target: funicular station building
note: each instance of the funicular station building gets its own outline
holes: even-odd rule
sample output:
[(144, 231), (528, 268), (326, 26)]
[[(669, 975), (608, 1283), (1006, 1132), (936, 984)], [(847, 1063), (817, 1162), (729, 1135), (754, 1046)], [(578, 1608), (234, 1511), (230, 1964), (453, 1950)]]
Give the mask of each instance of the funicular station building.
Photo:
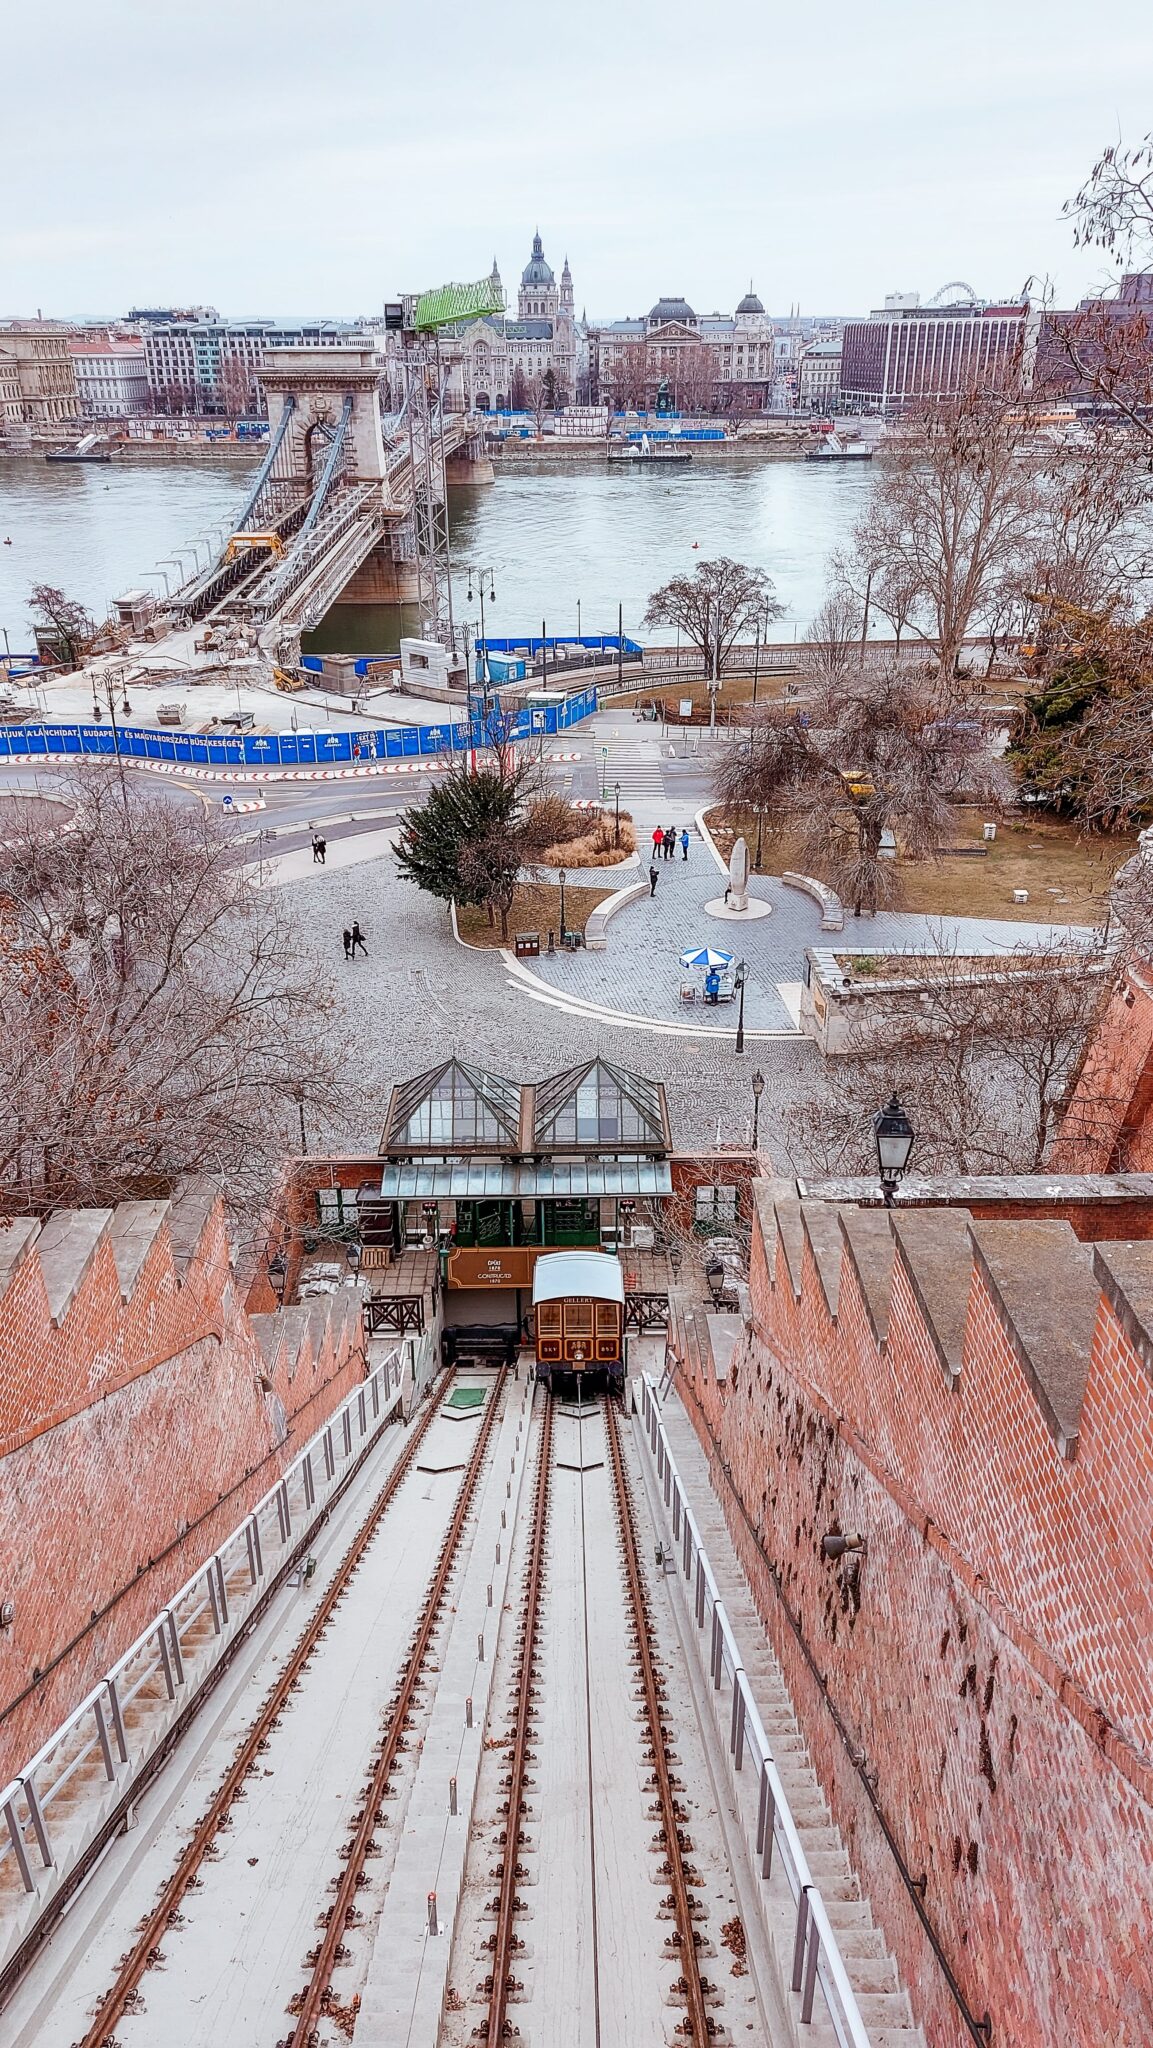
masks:
[[(370, 1330), (442, 1327), (442, 1351), (448, 1359), (510, 1356), (526, 1340), (557, 1367), (596, 1364), (623, 1368), (623, 1335), (665, 1330), (669, 1314), (665, 1208), (673, 1194), (672, 1141), (663, 1086), (599, 1059), (525, 1085), (453, 1059), (393, 1087), (380, 1145), (380, 1176), (357, 1191), (360, 1263)], [(541, 1259), (557, 1253), (586, 1254), (550, 1272), (568, 1271), (575, 1283), (594, 1278), (582, 1303), (550, 1298), (533, 1311), (534, 1272)], [(599, 1303), (595, 1297), (596, 1255), (619, 1261), (618, 1306), (613, 1309), (611, 1285)]]

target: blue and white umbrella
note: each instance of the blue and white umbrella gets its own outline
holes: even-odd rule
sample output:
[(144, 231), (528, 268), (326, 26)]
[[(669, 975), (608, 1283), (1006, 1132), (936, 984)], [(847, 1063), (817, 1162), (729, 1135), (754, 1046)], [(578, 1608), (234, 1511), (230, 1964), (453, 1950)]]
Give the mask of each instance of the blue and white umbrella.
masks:
[(732, 953), (706, 946), (684, 951), (680, 956), (680, 963), (685, 967), (701, 969), (723, 969), (732, 965), (734, 957)]

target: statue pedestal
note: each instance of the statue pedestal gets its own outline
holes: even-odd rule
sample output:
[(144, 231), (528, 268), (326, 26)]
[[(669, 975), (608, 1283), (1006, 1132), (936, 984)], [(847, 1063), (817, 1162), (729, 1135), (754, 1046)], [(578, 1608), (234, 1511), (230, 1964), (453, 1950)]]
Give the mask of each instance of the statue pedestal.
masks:
[(753, 923), (772, 915), (772, 905), (766, 901), (749, 896), (746, 909), (738, 910), (725, 903), (723, 897), (707, 901), (704, 906), (705, 913), (712, 917), (734, 924)]

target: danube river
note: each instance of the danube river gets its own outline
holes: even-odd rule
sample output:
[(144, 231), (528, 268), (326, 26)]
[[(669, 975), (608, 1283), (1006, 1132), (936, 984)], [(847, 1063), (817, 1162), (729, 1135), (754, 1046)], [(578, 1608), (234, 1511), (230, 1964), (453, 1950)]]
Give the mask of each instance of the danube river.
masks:
[[(671, 470), (610, 468), (606, 461), (560, 455), (515, 459), (500, 467), (495, 485), (456, 489), (449, 494), (458, 618), (477, 623), (478, 607), (466, 601), (468, 568), (493, 570), (497, 599), (486, 607), (486, 628), (494, 637), (539, 630), (543, 619), (551, 632), (575, 632), (578, 613), (584, 631), (614, 631), (621, 605), (626, 631), (639, 632), (649, 592), (709, 556), (727, 555), (767, 570), (785, 611), (774, 637), (803, 632), (822, 602), (829, 556), (847, 543), (870, 495), (870, 466), (815, 466), (742, 448)], [(163, 558), (228, 525), (243, 499), (249, 468), (235, 459), (169, 457), (119, 460), (110, 465), (48, 465), (40, 461), (0, 459), (0, 620), (14, 652), (30, 645), (26, 604), (33, 582), (55, 583), (103, 616), (115, 595), (142, 584), (163, 593), (162, 568), (175, 585), (180, 573)], [(414, 630), (415, 616), (387, 607), (339, 606), (309, 643), (319, 651), (392, 652), (401, 629)]]

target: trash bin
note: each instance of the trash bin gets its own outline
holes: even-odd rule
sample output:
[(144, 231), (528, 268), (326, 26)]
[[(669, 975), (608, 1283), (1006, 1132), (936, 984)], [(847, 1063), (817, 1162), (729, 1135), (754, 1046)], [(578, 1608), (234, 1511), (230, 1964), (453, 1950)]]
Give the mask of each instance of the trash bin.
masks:
[(540, 953), (540, 936), (538, 932), (515, 933), (515, 945), (514, 950), (516, 958), (525, 958), (538, 957)]

